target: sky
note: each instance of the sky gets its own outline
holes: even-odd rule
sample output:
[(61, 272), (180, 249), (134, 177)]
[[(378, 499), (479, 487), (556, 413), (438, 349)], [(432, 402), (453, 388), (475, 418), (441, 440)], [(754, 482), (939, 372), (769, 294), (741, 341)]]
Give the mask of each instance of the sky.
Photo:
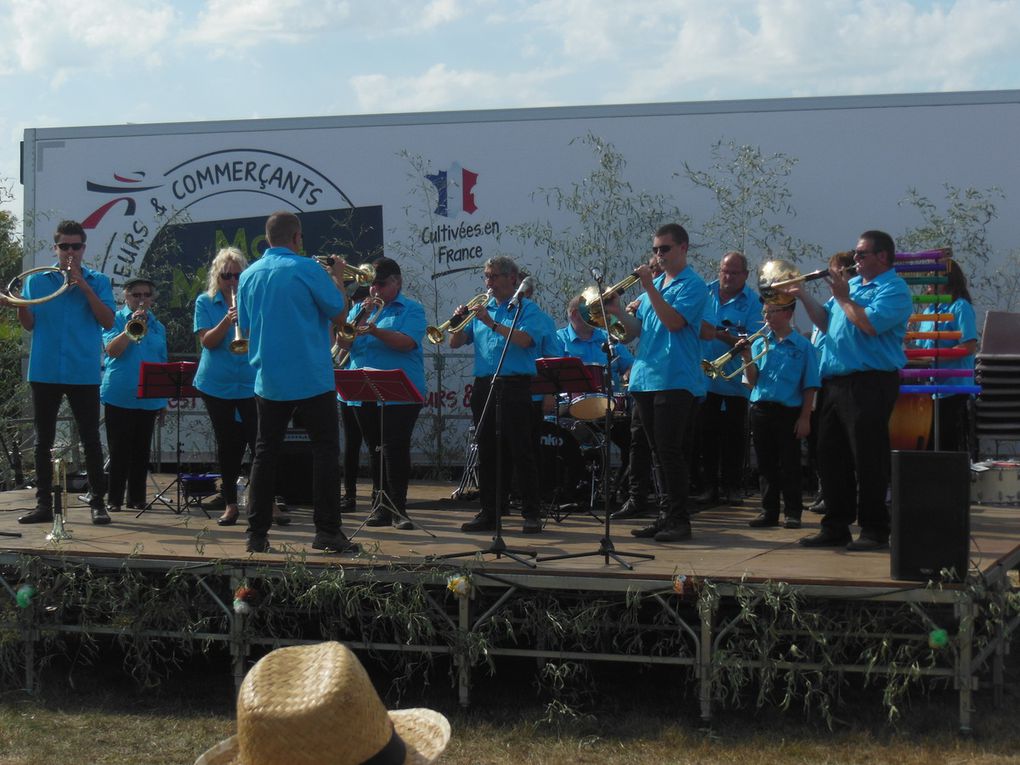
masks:
[(1020, 86), (1020, 2), (1013, 0), (467, 0), (0, 0), (0, 29), (6, 33), (0, 53), (0, 189), (2, 208), (22, 217), (18, 146), (25, 128), (522, 107), (1014, 89)]

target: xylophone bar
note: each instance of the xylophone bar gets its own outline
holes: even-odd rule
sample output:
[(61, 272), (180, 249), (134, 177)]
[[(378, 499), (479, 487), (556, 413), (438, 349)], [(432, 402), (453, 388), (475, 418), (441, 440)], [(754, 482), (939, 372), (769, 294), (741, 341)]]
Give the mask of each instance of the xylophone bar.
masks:
[(901, 378), (938, 378), (961, 377), (970, 377), (974, 374), (973, 370), (965, 369), (931, 368), (933, 369), (907, 368), (899, 370)]
[(947, 263), (909, 263), (907, 264), (897, 264), (894, 266), (896, 273), (913, 272), (928, 272), (947, 271)]
[(949, 258), (953, 256), (951, 248), (940, 248), (936, 249), (912, 253), (896, 253), (894, 257), (896, 261), (928, 260)]
[(912, 285), (943, 284), (948, 284), (948, 277), (942, 276), (905, 276), (907, 277), (902, 277), (907, 284)]
[(899, 390), (901, 394), (935, 394), (939, 393), (958, 394), (980, 394), (982, 390), (981, 386), (973, 385), (901, 385)]
[(912, 298), (913, 302), (918, 303), (947, 303), (952, 302), (952, 296), (947, 294), (938, 294), (930, 295), (924, 294), (926, 295), (914, 295)]
[(943, 358), (962, 358), (971, 354), (964, 348), (943, 348), (941, 349), (906, 349), (905, 354), (908, 359)]
[(909, 322), (917, 323), (922, 322), (947, 322), (955, 320), (954, 314), (948, 313), (931, 314), (925, 313), (921, 313), (919, 314), (912, 314), (909, 318)]
[(906, 334), (906, 340), (926, 340), (957, 339), (961, 338), (962, 332), (958, 330), (947, 331), (908, 331)]

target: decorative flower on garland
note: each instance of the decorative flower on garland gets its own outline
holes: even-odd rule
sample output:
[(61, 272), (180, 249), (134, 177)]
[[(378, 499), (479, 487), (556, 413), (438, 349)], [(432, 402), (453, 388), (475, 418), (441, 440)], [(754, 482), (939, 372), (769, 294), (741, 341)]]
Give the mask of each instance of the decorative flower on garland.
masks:
[(27, 583), (20, 585), (16, 592), (16, 602), (19, 608), (28, 608), (37, 592), (36, 588), (32, 585)]
[(234, 594), (233, 609), (236, 614), (245, 616), (252, 613), (257, 592), (252, 588), (245, 585), (238, 587)]
[(682, 597), (685, 593), (687, 586), (687, 577), (684, 575), (674, 575), (672, 584), (674, 592)]
[(949, 641), (948, 632), (944, 629), (940, 628), (936, 628), (929, 633), (928, 642), (930, 648), (935, 649), (941, 649), (946, 647)]
[(456, 575), (448, 578), (447, 589), (459, 597), (464, 598), (469, 598), (472, 594), (472, 587), (470, 579), (467, 575)]

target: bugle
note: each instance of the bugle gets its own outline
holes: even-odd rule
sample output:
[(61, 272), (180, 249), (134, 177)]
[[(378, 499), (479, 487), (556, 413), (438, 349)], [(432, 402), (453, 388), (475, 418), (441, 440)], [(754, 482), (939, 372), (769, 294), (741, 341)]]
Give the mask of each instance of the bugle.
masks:
[[(239, 323), (235, 321), (234, 328), (234, 338), (229, 345), (229, 350), (233, 353), (238, 355), (247, 354), (249, 349), (249, 343), (248, 339), (244, 338)], [(236, 294), (236, 290), (231, 290), (231, 308), (236, 309), (237, 305)]]
[(148, 318), (146, 313), (140, 316), (131, 316), (126, 322), (124, 331), (126, 336), (132, 341), (139, 344), (146, 334), (148, 327)]
[(763, 338), (768, 329), (767, 325), (763, 327), (754, 333), (741, 339), (746, 345), (735, 346), (714, 360), (702, 360), (701, 365), (702, 369), (707, 376), (713, 379), (720, 379), (729, 380), (742, 373), (746, 368), (755, 363), (767, 353), (770, 347), (766, 338), (763, 350), (736, 369), (728, 373), (724, 371), (727, 364), (758, 338)]
[(606, 316), (603, 312), (602, 303), (620, 295), (641, 280), (636, 274), (631, 274), (623, 279), (600, 294), (597, 284), (590, 286), (581, 293), (581, 298), (578, 308), (579, 317), (586, 323), (594, 327), (604, 329), (611, 333), (616, 341), (621, 342), (626, 339), (626, 330), (622, 323), (613, 315)]
[[(762, 267), (759, 278), (759, 294), (764, 302), (774, 305), (789, 305), (795, 301), (794, 297), (784, 292), (783, 288), (796, 284), (816, 280), (828, 276), (830, 272), (828, 268), (815, 271), (805, 274), (801, 274), (795, 265), (787, 261), (778, 259), (766, 262)], [(854, 275), (857, 269), (856, 263), (836, 270), (843, 273)], [(853, 255), (849, 253), (838, 253), (837, 256)]]
[(487, 304), (492, 295), (491, 289), (485, 293), (474, 296), (465, 304), (466, 312), (459, 314), (455, 314), (445, 322), (437, 326), (426, 326), (426, 337), (432, 343), (437, 345), (443, 343), (447, 332), (454, 333), (462, 331), (474, 317), (474, 309), (479, 306)]
[(367, 328), (376, 322), (381, 314), (384, 302), (379, 296), (371, 296), (360, 307), (352, 321), (341, 326), (338, 330), (338, 340), (333, 346), (331, 350), (335, 368), (343, 368), (348, 362), (350, 355), (350, 349), (342, 347), (339, 342), (342, 338), (346, 342), (353, 342), (359, 333), (365, 332)]
[[(364, 264), (357, 266), (345, 263), (342, 272), (342, 277), (343, 281), (354, 281), (362, 285), (367, 285), (375, 281), (375, 268), (370, 264)], [(338, 256), (330, 255), (318, 255), (314, 257), (323, 267), (327, 269), (331, 268)]]
[[(10, 281), (5, 289), (0, 289), (0, 297), (4, 298), (8, 304), (17, 307), (22, 307), (44, 303), (61, 295), (71, 286), (69, 270), (50, 266), (46, 267), (39, 267), (27, 270), (17, 275)], [(22, 292), (26, 278), (34, 273), (60, 273), (63, 278), (63, 283), (54, 292), (39, 298), (30, 299), (22, 297)]]

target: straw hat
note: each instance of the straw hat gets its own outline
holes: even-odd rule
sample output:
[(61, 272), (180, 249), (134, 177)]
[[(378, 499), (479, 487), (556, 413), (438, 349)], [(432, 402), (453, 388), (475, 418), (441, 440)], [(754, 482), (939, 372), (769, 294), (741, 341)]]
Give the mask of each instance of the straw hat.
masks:
[(336, 641), (275, 649), (257, 662), (242, 682), (237, 703), (237, 734), (201, 754), (194, 765), (361, 765), (370, 761), (374, 765), (430, 765), (443, 752), (450, 738), (450, 726), (444, 715), (428, 709), (386, 710), (361, 663), (350, 650)]

